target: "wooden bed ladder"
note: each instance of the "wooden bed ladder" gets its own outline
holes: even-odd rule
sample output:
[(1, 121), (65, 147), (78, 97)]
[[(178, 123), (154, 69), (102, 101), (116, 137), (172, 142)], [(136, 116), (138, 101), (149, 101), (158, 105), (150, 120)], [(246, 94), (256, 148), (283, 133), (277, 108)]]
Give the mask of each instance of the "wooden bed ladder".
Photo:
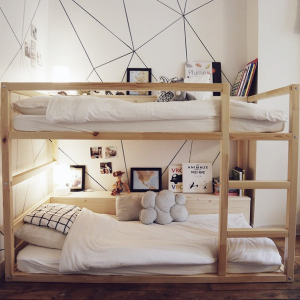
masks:
[[(289, 123), (289, 134), (286, 139), (288, 140), (288, 171), (287, 180), (283, 181), (265, 181), (259, 180), (229, 181), (226, 190), (222, 190), (224, 194), (222, 200), (220, 197), (220, 218), (221, 224), (219, 238), (219, 243), (222, 243), (219, 250), (219, 276), (226, 276), (226, 253), (224, 249), (227, 238), (240, 238), (263, 237), (273, 238), (278, 237), (285, 238), (284, 263), (284, 272), (286, 275), (286, 281), (291, 283), (294, 279), (294, 263), (295, 249), (296, 227), (297, 190), (298, 178), (298, 158), (299, 144), (298, 140), (299, 134), (299, 85), (290, 85), (292, 86), (276, 90), (275, 94), (270, 96), (279, 96), (288, 94), (290, 99), (289, 104), (290, 108)], [(227, 188), (244, 189), (287, 189), (286, 222), (285, 228), (251, 228), (247, 229), (231, 228), (227, 229), (227, 219), (224, 218), (224, 213), (228, 207)], [(271, 97), (266, 93), (262, 93), (260, 96), (262, 99)], [(240, 144), (240, 151), (245, 150), (243, 144)], [(224, 172), (222, 163), (223, 176), (225, 176)], [(227, 156), (221, 157), (225, 160)], [(224, 228), (226, 228), (226, 237)]]

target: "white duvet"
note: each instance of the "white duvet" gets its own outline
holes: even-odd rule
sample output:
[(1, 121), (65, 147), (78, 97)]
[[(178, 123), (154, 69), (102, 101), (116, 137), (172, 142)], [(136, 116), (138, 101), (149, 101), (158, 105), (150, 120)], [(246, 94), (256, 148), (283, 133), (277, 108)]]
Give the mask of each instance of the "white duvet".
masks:
[[(94, 213), (84, 207), (70, 229), (63, 247), (59, 267), (60, 273), (78, 273), (89, 270), (95, 270), (103, 268), (116, 268), (124, 266), (163, 265), (169, 264), (188, 265), (210, 264), (217, 261), (217, 252), (218, 244), (217, 240), (218, 220), (218, 215), (191, 215), (186, 222), (163, 225), (154, 224), (150, 225), (145, 225), (140, 222), (121, 222), (109, 215)], [(273, 241), (267, 238), (253, 238), (249, 239), (229, 239), (228, 246), (228, 262), (238, 262), (248, 264), (257, 264), (277, 266), (281, 266), (281, 258)], [(229, 215), (229, 227), (237, 227), (244, 228), (249, 226), (241, 214), (239, 215)]]
[[(164, 120), (202, 120), (220, 115), (220, 100), (194, 101), (158, 102), (137, 103), (133, 103), (117, 99), (107, 98), (102, 98), (78, 96), (74, 97), (54, 96), (50, 98), (46, 113), (46, 119), (52, 123), (64, 122), (65, 123), (79, 123), (101, 121), (141, 121)], [(287, 121), (284, 112), (276, 110), (268, 110), (256, 104), (242, 102), (240, 101), (231, 100), (230, 109), (230, 116), (233, 118), (239, 118), (260, 120), (279, 121)]]

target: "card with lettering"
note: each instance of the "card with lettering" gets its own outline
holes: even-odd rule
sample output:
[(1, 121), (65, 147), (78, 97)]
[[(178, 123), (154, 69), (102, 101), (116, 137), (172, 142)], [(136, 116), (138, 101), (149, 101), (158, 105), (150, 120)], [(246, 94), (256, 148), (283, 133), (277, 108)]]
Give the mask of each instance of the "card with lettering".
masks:
[(169, 179), (168, 186), (170, 191), (177, 192), (181, 192), (183, 191), (182, 180), (182, 165), (180, 164), (176, 165), (170, 165), (169, 168)]
[(212, 163), (182, 163), (183, 183), (183, 193), (212, 193)]

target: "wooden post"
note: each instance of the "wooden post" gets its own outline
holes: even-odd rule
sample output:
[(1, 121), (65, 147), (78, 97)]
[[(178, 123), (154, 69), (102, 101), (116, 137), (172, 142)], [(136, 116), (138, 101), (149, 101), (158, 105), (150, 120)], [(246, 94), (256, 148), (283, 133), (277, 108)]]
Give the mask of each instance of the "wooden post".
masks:
[(10, 103), (11, 93), (8, 89), (8, 85), (6, 83), (2, 83), (1, 88), (1, 129), (2, 151), (2, 178), (3, 200), (3, 209), (4, 231), (5, 262), (5, 279), (9, 282), (12, 278), (12, 274), (14, 266), (14, 249), (13, 222), (13, 209), (12, 184), (12, 176), (11, 169), (12, 171), (11, 150), (11, 141), (9, 138), (9, 131), (11, 130), (10, 113)]
[(220, 142), (221, 153), (220, 168), (220, 183), (221, 181), (219, 200), (219, 237), (218, 260), (218, 276), (226, 276), (227, 252), (227, 234), (228, 212), (228, 186), (229, 152), (229, 132), (230, 110), (230, 99), (229, 95), (230, 91), (229, 84), (223, 84), (223, 89), (221, 95), (221, 127), (222, 139)]
[(298, 155), (299, 133), (299, 85), (290, 85), (290, 101), (289, 132), (291, 132), (293, 137), (288, 144), (288, 179), (290, 182), (290, 188), (287, 192), (286, 224), (286, 227), (289, 231), (289, 237), (285, 238), (284, 265), (285, 272), (287, 276), (287, 281), (291, 283), (294, 279), (294, 263), (295, 249), (296, 227), (296, 214), (297, 202), (298, 166)]

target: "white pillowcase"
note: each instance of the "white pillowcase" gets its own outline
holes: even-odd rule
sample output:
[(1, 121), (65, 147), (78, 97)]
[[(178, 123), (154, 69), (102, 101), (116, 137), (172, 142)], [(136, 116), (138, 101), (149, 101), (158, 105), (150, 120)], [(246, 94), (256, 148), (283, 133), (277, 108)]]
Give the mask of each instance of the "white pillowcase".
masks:
[(33, 97), (25, 99), (19, 100), (12, 104), (13, 109), (14, 111), (22, 114), (31, 115), (45, 115), (46, 113), (47, 107), (51, 97), (49, 96), (35, 96), (37, 97)]
[(25, 224), (15, 232), (15, 236), (20, 239), (29, 243), (32, 244), (43, 247), (50, 248), (58, 249), (62, 249), (64, 243), (66, 238), (66, 235), (54, 229), (53, 229), (46, 227), (38, 226), (29, 224)]
[[(197, 77), (193, 77), (185, 78), (184, 81), (186, 83), (211, 83), (210, 78), (211, 75), (209, 74), (204, 74), (202, 75), (198, 75)], [(213, 94), (212, 92), (204, 92), (194, 91), (190, 91), (189, 93), (196, 97), (197, 100), (210, 100)]]

